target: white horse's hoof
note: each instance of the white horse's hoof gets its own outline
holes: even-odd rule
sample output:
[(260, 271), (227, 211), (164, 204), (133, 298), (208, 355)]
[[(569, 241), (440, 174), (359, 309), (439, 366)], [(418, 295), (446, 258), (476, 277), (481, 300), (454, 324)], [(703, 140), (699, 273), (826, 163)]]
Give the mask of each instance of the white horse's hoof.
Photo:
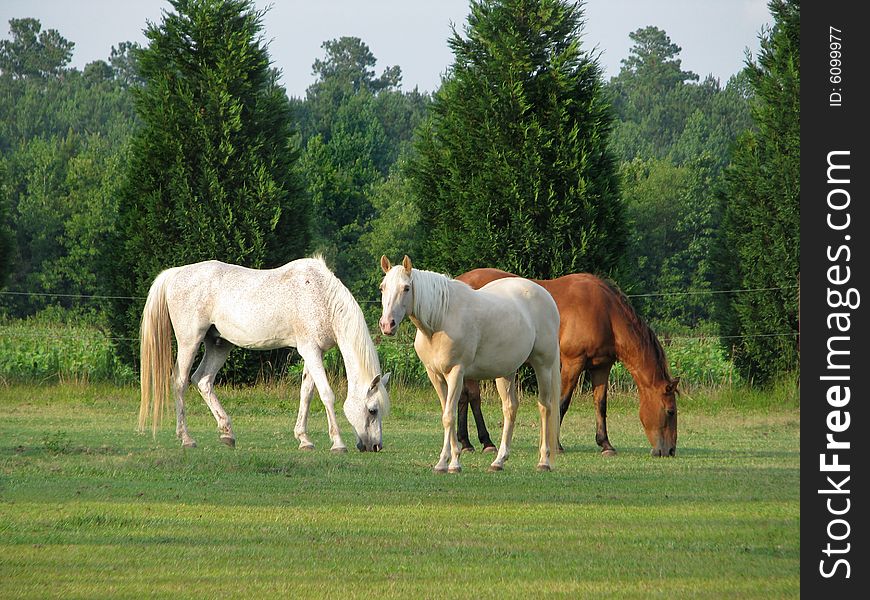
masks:
[(345, 446), (337, 446), (339, 447), (335, 447), (331, 448), (331, 452), (337, 454), (341, 454), (349, 452)]
[(235, 446), (236, 442), (234, 437), (228, 436), (220, 436), (220, 442), (228, 446), (228, 447), (235, 448)]
[(192, 439), (187, 439), (189, 440), (183, 441), (182, 446), (184, 448), (195, 448), (197, 447), (197, 443)]
[(447, 474), (448, 470), (446, 466), (442, 466), (436, 465), (437, 466), (433, 467), (433, 472), (441, 474), (446, 472)]
[(538, 464), (537, 467), (537, 471), (542, 472), (549, 472), (552, 470), (549, 464)]
[(315, 450), (315, 446), (311, 443), (306, 443), (304, 442), (299, 444), (299, 450), (306, 451), (311, 451)]
[(447, 469), (448, 473), (452, 474), (461, 473), (461, 466), (452, 466)]
[(504, 468), (503, 465), (493, 464), (489, 466), (488, 471), (489, 472), (498, 472), (503, 471)]

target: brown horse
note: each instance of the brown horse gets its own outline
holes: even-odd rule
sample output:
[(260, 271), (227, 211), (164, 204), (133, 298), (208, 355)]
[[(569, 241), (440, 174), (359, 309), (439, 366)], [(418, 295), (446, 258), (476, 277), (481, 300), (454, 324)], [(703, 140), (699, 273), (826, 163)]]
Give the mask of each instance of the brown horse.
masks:
[[(633, 309), (624, 294), (603, 280), (590, 274), (573, 274), (550, 280), (533, 280), (553, 295), (560, 314), (561, 392), (559, 417), (564, 418), (581, 373), (587, 370), (592, 383), (596, 415), (596, 441), (605, 456), (616, 453), (608, 438), (606, 422), (607, 388), (610, 370), (617, 359), (623, 363), (637, 384), (640, 400), (640, 419), (651, 444), (653, 456), (674, 456), (676, 451), (677, 417), (675, 394), (679, 378), (671, 378), (663, 348), (654, 333)], [(493, 447), (480, 410), (480, 392), (478, 382), (466, 380), (466, 387), (459, 403), (458, 436), (464, 450), (473, 450), (467, 436), (467, 411), (469, 404), (474, 414), (480, 440), (487, 452)], [(498, 269), (483, 268), (470, 271), (456, 278), (476, 289), (496, 279), (518, 276)]]

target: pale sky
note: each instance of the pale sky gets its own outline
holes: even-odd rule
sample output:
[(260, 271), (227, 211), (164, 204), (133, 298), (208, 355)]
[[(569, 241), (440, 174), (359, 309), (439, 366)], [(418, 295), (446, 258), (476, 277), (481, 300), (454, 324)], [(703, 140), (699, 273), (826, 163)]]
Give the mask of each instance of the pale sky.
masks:
[[(322, 42), (344, 36), (358, 37), (369, 46), (377, 60), (377, 75), (387, 66), (398, 65), (403, 70), (403, 90), (435, 91), (453, 58), (447, 44), (451, 24), (465, 25), (469, 0), (255, 0), (257, 8), (273, 5), (265, 17), (263, 36), (268, 42), (272, 64), (283, 72), (283, 84), (291, 96), (303, 97), (308, 86), (314, 81), (310, 68), (316, 58), (323, 58)], [(745, 48), (757, 53), (759, 33), (763, 25), (771, 23), (766, 0), (588, 0), (585, 6), (586, 22), (583, 41), (587, 49), (598, 48), (607, 79), (617, 73), (632, 44), (628, 33), (651, 24), (664, 30), (681, 49), (682, 67), (704, 77), (710, 73), (724, 82), (743, 67)], [(108, 58), (112, 46), (128, 40), (145, 44), (143, 31), (147, 21), (160, 22), (163, 11), (172, 8), (167, 0), (0, 0), (0, 39), (7, 39), (9, 18), (36, 17), (45, 29), (57, 29), (63, 37), (75, 43), (72, 65), (80, 69), (89, 62)]]

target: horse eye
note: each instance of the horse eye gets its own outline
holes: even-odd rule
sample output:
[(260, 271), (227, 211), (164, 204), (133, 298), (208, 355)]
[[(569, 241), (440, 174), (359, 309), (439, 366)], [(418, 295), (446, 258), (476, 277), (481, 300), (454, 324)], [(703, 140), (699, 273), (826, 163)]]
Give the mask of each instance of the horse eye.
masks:
[(368, 411), (370, 415), (374, 416), (377, 414), (378, 410), (377, 408), (369, 408)]
[(404, 287), (404, 291), (407, 292), (411, 291), (410, 290), (410, 285), (405, 285)]

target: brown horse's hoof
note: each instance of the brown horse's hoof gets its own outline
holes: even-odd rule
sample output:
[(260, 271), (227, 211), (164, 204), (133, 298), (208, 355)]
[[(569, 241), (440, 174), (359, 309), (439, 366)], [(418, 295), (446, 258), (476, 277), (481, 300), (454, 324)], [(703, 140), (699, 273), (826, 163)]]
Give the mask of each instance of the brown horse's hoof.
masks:
[(487, 454), (492, 453), (496, 453), (497, 451), (497, 447), (495, 446), (485, 446), (482, 451), (483, 453)]
[(467, 446), (461, 448), (460, 452), (465, 453), (471, 453), (475, 452), (475, 448), (472, 446)]
[(605, 449), (601, 451), (601, 455), (605, 457), (609, 457), (616, 456), (617, 454), (616, 450), (611, 448), (612, 449)]
[(234, 438), (229, 436), (221, 436), (220, 439), (221, 442), (229, 447), (234, 448), (235, 448), (236, 442)]
[(499, 472), (503, 471), (504, 467), (500, 465), (490, 465), (488, 469), (488, 472)]
[(559, 454), (563, 454), (565, 453), (565, 449), (560, 444), (559, 447), (557, 449), (557, 453)]
[(552, 470), (549, 464), (538, 464), (536, 468), (537, 468), (537, 471), (542, 472), (549, 472)]

